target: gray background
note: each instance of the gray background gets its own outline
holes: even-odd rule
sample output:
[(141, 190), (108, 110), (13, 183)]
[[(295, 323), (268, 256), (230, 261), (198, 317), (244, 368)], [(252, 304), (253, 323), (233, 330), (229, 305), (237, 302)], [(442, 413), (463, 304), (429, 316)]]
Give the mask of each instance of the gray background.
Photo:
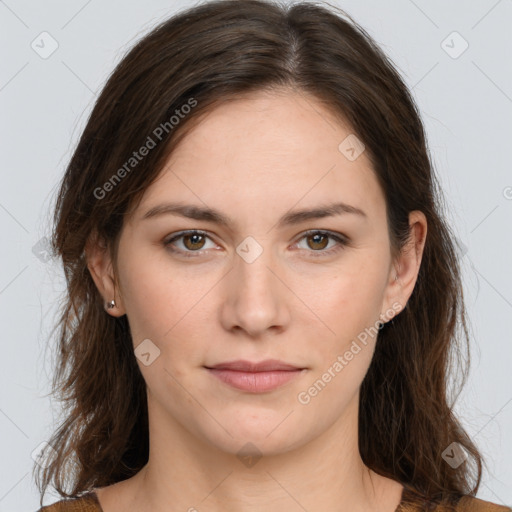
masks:
[[(169, 14), (193, 3), (150, 0), (134, 3), (111, 0), (34, 1), (0, 0), (0, 45), (2, 57), (0, 71), (1, 144), (0, 171), (0, 223), (2, 239), (0, 285), (0, 313), (2, 341), (0, 381), (1, 396), (0, 409), (0, 511), (34, 511), (38, 505), (38, 496), (31, 477), (34, 450), (48, 438), (60, 413), (59, 405), (48, 398), (52, 372), (48, 340), (58, 299), (64, 285), (59, 265), (45, 256), (45, 237), (49, 232), (49, 211), (55, 189), (97, 94), (111, 70), (136, 40)], [(472, 327), (472, 367), (469, 380), (456, 407), (464, 425), (489, 462), (478, 496), (502, 504), (512, 505), (512, 393), (510, 364), (512, 349), (509, 323), (512, 316), (512, 241), (510, 223), (512, 208), (512, 176), (510, 168), (512, 97), (512, 0), (449, 1), (397, 0), (392, 2), (349, 0), (334, 2), (361, 23), (392, 58), (413, 91), (425, 123), (432, 155), (450, 209), (449, 220), (456, 230), (464, 257), (465, 290)], [(59, 44), (55, 52), (47, 56), (53, 45)], [(56, 501), (49, 496), (45, 503)]]

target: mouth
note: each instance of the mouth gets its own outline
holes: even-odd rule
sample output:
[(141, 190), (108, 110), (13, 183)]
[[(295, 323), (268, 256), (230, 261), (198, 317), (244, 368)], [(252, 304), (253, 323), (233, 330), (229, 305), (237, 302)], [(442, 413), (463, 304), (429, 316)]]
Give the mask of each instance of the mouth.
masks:
[(224, 383), (237, 389), (253, 393), (260, 393), (274, 390), (296, 378), (307, 371), (307, 368), (297, 366), (276, 360), (267, 360), (260, 362), (252, 362), (240, 360), (222, 363), (211, 367), (205, 366), (209, 373)]

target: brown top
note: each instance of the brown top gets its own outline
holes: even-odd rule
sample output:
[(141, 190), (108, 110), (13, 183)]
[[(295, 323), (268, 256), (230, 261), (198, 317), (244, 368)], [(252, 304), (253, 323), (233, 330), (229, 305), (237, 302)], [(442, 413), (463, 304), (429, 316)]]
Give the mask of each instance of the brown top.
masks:
[[(90, 491), (81, 497), (77, 498), (62, 500), (48, 506), (43, 507), (37, 512), (104, 512), (100, 505), (95, 491)], [(410, 487), (405, 486), (403, 490), (401, 500), (395, 512), (446, 512), (451, 509), (440, 504), (434, 507), (428, 505), (427, 501), (423, 498)], [(461, 498), (458, 502), (455, 509), (458, 512), (512, 512), (512, 508), (485, 501), (468, 495)]]

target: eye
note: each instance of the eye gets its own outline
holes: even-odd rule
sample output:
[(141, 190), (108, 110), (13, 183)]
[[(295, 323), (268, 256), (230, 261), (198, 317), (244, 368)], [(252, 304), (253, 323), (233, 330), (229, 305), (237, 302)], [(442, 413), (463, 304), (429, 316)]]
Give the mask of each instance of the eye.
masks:
[[(305, 239), (307, 247), (299, 247), (300, 249), (304, 249), (311, 253), (313, 257), (329, 255), (337, 252), (343, 249), (348, 244), (348, 240), (342, 235), (328, 231), (316, 230), (310, 230), (303, 235), (299, 240), (299, 242)], [(333, 240), (335, 242), (326, 250), (325, 250), (329, 245), (329, 239)]]
[[(314, 257), (329, 255), (333, 254), (343, 249), (348, 243), (348, 239), (340, 234), (328, 231), (320, 230), (311, 230), (302, 235), (302, 236), (296, 244), (299, 249), (308, 251)], [(208, 247), (207, 241), (213, 242), (206, 232), (195, 230), (190, 230), (178, 233), (163, 242), (166, 247), (171, 251), (187, 257), (194, 257), (202, 255), (203, 251), (216, 247), (216, 245)], [(300, 247), (299, 243), (305, 239), (307, 247)], [(329, 246), (329, 240), (333, 241), (333, 245)]]
[[(164, 245), (169, 248), (173, 252), (180, 253), (186, 257), (194, 257), (201, 254), (203, 249), (205, 250), (213, 247), (205, 247), (207, 239), (211, 241), (209, 236), (204, 232), (196, 230), (192, 230), (178, 233), (164, 242)], [(180, 243), (176, 244), (174, 243), (178, 240)], [(175, 248), (177, 244), (178, 248)]]

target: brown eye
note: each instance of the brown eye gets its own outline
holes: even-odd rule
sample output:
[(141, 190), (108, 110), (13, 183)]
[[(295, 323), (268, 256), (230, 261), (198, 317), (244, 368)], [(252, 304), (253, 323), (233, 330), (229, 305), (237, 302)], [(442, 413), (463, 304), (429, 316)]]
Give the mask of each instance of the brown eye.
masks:
[(311, 230), (303, 234), (297, 245), (298, 248), (307, 252), (309, 256), (316, 257), (327, 256), (332, 255), (345, 248), (349, 244), (349, 239), (340, 233), (320, 230)]
[[(308, 252), (310, 256), (328, 256), (333, 254), (344, 248), (350, 242), (345, 236), (334, 232), (314, 230), (304, 233), (302, 237), (297, 244), (298, 248)], [(171, 251), (185, 257), (200, 257), (210, 249), (215, 249), (215, 245), (210, 237), (205, 232), (197, 231), (192, 231), (188, 232), (181, 232), (162, 243)], [(207, 246), (209, 240), (212, 246)], [(305, 242), (306, 246), (299, 247)]]
[(215, 245), (210, 237), (205, 232), (195, 231), (183, 232), (179, 233), (163, 242), (164, 246), (173, 252), (186, 257), (194, 257), (202, 255), (210, 249), (215, 248)]
[[(306, 238), (308, 242), (308, 245), (311, 249), (316, 250), (320, 250), (325, 249), (325, 248), (328, 244), (329, 236), (325, 234), (319, 233), (317, 233), (312, 235), (308, 235)], [(311, 239), (311, 243), (309, 242)]]
[(192, 250), (196, 250), (201, 249), (204, 245), (205, 241), (205, 237), (200, 234), (191, 234), (183, 236), (183, 243), (187, 249)]

